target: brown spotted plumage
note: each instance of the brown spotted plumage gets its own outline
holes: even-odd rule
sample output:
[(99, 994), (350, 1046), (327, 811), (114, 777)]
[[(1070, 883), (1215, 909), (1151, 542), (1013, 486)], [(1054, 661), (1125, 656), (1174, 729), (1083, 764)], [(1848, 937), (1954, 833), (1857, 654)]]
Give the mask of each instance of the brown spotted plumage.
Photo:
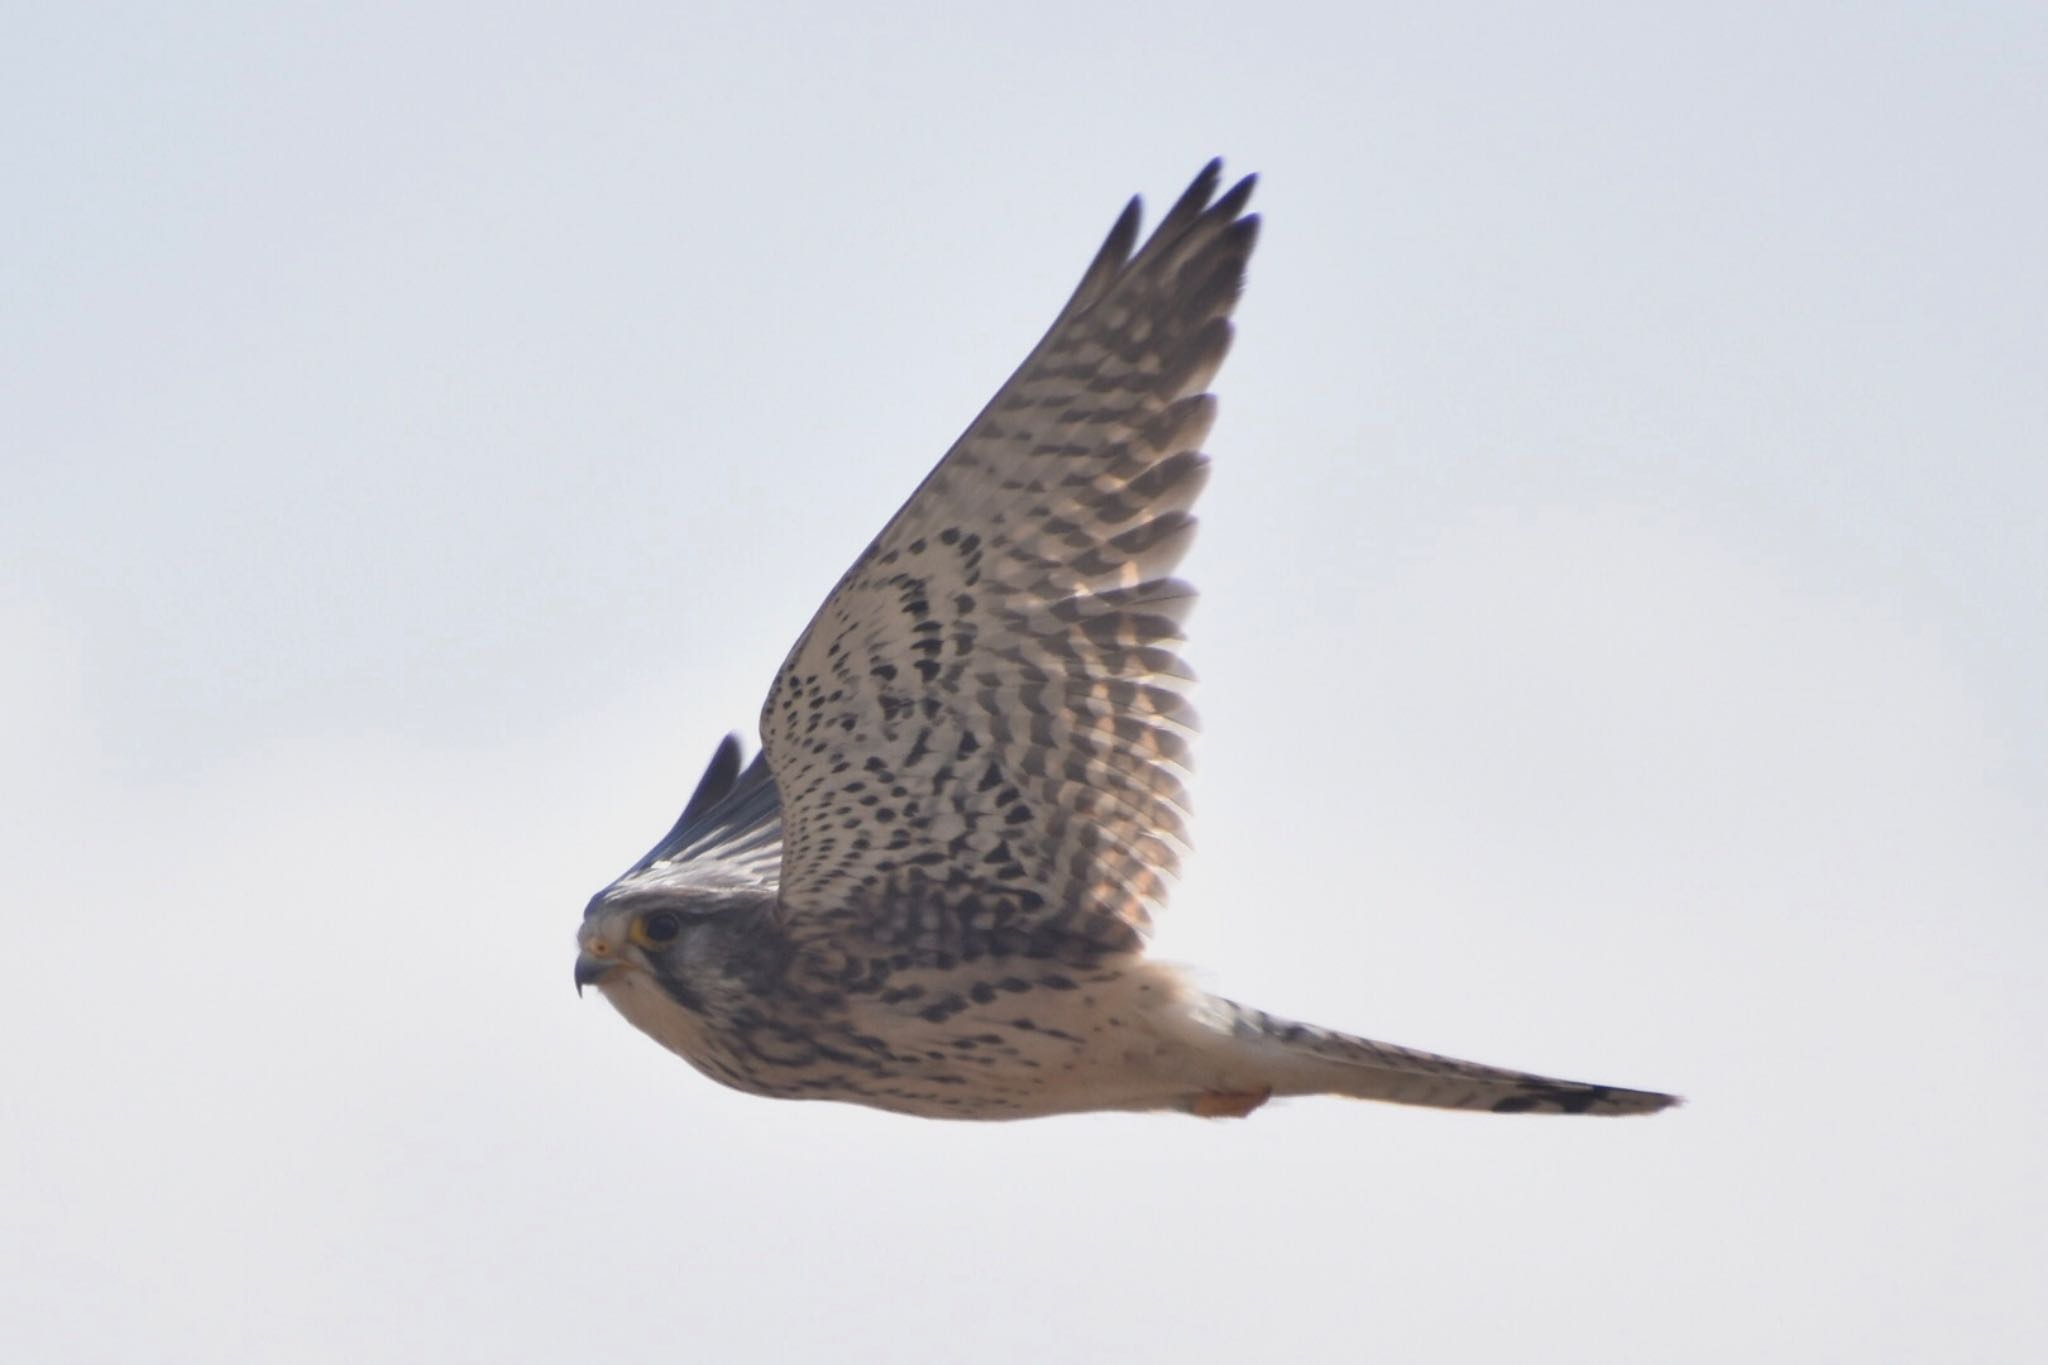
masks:
[(763, 1095), (846, 1100), (929, 1117), (1009, 1118), (1103, 1109), (1178, 1109), (1205, 1116), (1244, 1116), (1273, 1096), (1329, 1093), (1444, 1107), (1596, 1113), (1647, 1113), (1674, 1102), (1668, 1095), (1553, 1080), (1385, 1045), (1290, 1022), (1206, 994), (1143, 951), (1186, 848), (1186, 757), (1195, 722), (1178, 647), (1193, 589), (1170, 576), (1191, 539), (1216, 402), (1205, 390), (1224, 357), (1258, 219), (1245, 214), (1250, 178), (1217, 196), (1221, 164), (1211, 162), (1140, 247), (1138, 203), (1128, 206), (1045, 338), (836, 586), (776, 674), (761, 716), (762, 753), (742, 772), (735, 740), (723, 744), (674, 831), (587, 908), (576, 980), (597, 986), (632, 1022), (718, 1080)]

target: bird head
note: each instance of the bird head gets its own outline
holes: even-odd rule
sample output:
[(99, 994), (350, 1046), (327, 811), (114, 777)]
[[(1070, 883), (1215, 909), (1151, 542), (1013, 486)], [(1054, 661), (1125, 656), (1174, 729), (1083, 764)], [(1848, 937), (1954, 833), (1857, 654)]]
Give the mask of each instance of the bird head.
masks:
[(574, 978), (579, 994), (587, 985), (602, 988), (621, 972), (660, 973), (656, 960), (668, 953), (683, 937), (685, 919), (679, 911), (655, 897), (611, 898), (602, 895), (591, 902), (579, 932)]
[(589, 901), (578, 936), (575, 982), (578, 990), (594, 985), (616, 1006), (629, 1014), (628, 1001), (656, 997), (695, 1014), (753, 988), (748, 978), (763, 945), (760, 931), (774, 904), (773, 894), (751, 886), (730, 884), (704, 869), (658, 865), (620, 880)]

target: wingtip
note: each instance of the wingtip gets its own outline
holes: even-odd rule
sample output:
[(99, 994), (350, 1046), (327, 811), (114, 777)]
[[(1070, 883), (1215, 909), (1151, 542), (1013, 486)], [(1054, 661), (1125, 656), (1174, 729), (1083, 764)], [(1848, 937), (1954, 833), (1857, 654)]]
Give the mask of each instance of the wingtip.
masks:
[(1222, 173), (1222, 159), (1218, 157), (1210, 160), (1195, 177), (1162, 217), (1153, 234), (1155, 240), (1172, 234), (1204, 213), (1210, 206)]
[(741, 737), (735, 732), (729, 732), (718, 744), (679, 820), (679, 826), (690, 823), (724, 796), (731, 788), (740, 771)]
[[(1215, 203), (1213, 211), (1224, 218), (1235, 218), (1239, 216), (1260, 182), (1257, 173), (1249, 173), (1233, 184)], [(1255, 215), (1248, 221), (1256, 221)]]
[(1142, 196), (1134, 194), (1129, 199), (1113, 224), (1103, 251), (1104, 256), (1110, 255), (1111, 247), (1116, 247), (1119, 258), (1127, 258), (1140, 233), (1143, 214)]
[(1210, 159), (1196, 176), (1182, 196), (1182, 202), (1194, 201), (1194, 207), (1228, 218), (1237, 216), (1255, 191), (1259, 181), (1258, 172), (1250, 172), (1240, 177), (1218, 196), (1217, 187), (1222, 183), (1224, 159), (1218, 156)]

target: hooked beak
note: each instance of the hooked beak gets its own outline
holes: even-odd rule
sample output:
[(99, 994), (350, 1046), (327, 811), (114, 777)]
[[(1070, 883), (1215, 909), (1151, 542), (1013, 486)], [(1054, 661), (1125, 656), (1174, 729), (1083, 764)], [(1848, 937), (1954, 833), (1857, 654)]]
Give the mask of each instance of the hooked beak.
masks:
[(585, 987), (598, 985), (621, 965), (615, 960), (599, 957), (582, 950), (577, 957), (574, 976), (577, 993), (581, 995)]

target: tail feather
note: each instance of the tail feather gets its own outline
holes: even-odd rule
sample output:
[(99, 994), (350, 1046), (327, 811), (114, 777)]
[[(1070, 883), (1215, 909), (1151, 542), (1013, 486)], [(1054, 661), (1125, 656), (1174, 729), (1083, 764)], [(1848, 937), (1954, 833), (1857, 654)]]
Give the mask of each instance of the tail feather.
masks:
[(1508, 1113), (1518, 1112), (1620, 1115), (1653, 1113), (1682, 1102), (1675, 1095), (1572, 1081), (1505, 1069), (1361, 1038), (1280, 1018), (1230, 1001), (1216, 999), (1221, 1023), (1235, 1040), (1253, 1050), (1277, 1095), (1333, 1094), (1412, 1105)]

